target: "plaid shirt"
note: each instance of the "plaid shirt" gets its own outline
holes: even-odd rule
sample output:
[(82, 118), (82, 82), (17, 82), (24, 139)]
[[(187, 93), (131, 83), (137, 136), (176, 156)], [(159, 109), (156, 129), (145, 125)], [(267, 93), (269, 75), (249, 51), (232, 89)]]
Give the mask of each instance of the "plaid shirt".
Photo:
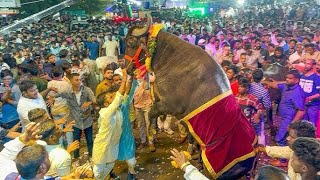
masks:
[(252, 82), (249, 90), (249, 93), (257, 97), (260, 103), (262, 103), (265, 109), (267, 109), (271, 108), (272, 103), (271, 102), (270, 96), (267, 89), (260, 83), (253, 82), (253, 84)]
[(70, 92), (62, 92), (56, 95), (55, 97), (61, 97), (67, 99), (68, 104), (70, 112), (71, 119), (76, 121), (75, 122), (75, 127), (79, 129), (83, 130), (92, 126), (93, 120), (93, 118), (91, 114), (91, 111), (93, 107), (91, 106), (87, 109), (83, 109), (82, 107), (83, 103), (91, 101), (91, 102), (95, 103), (96, 101), (94, 94), (91, 89), (85, 86), (81, 86), (81, 91), (80, 104), (78, 104), (77, 100), (76, 95), (73, 90), (70, 90)]

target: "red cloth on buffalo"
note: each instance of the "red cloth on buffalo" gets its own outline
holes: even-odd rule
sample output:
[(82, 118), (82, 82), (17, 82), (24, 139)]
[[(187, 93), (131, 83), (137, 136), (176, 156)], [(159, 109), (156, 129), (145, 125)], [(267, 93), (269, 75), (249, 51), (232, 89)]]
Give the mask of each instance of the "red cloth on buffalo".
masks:
[(220, 95), (197, 109), (185, 117), (184, 120), (188, 125), (191, 133), (200, 144), (202, 148), (202, 157), (207, 168), (214, 178), (218, 177), (228, 170), (238, 162), (245, 160), (254, 156), (253, 145), (255, 143), (256, 139), (255, 131), (246, 118), (241, 112), (241, 110), (235, 99), (234, 95), (229, 91)]

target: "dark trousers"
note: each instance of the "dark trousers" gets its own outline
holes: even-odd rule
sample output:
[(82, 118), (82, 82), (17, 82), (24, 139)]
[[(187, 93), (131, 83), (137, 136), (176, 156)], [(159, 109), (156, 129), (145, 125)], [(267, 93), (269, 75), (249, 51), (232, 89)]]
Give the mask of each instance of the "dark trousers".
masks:
[[(15, 126), (16, 124), (20, 122), (20, 120), (18, 119), (16, 120), (14, 120), (10, 122), (6, 123), (0, 123), (1, 127), (2, 127), (8, 130)], [(19, 131), (17, 132), (21, 132), (21, 128), (17, 130)]]
[[(92, 127), (93, 126), (89, 127), (83, 130), (84, 132), (87, 144), (87, 146), (88, 152), (90, 157), (92, 157), (93, 144), (93, 136)], [(74, 140), (78, 140), (80, 142), (81, 137), (82, 133), (82, 130), (78, 128), (74, 127), (73, 128), (73, 136)], [(74, 152), (74, 157), (77, 158), (81, 155), (80, 154), (79, 149), (75, 151)]]

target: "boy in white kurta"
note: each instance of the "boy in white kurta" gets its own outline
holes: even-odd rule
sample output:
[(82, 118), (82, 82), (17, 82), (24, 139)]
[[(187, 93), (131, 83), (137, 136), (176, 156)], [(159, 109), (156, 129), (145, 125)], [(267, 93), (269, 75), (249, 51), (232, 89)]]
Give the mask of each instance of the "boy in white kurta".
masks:
[(116, 93), (117, 87), (112, 87), (108, 89), (106, 93), (100, 94), (98, 98), (98, 102), (103, 108), (99, 111), (100, 116), (98, 122), (99, 128), (98, 132), (94, 141), (93, 150), (93, 154), (92, 159), (94, 163), (94, 168), (93, 168), (95, 179), (99, 180), (103, 180), (111, 171), (114, 166), (116, 161), (118, 157), (119, 147), (119, 143), (122, 131), (122, 120), (123, 122), (121, 111), (119, 107), (123, 101), (123, 95), (125, 91), (125, 88), (127, 77), (126, 69), (123, 69), (123, 79), (119, 89)]

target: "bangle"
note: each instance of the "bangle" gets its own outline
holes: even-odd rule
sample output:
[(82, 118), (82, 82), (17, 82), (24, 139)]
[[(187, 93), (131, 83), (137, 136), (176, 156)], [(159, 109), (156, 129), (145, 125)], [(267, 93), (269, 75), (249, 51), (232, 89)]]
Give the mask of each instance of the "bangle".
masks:
[(185, 162), (185, 163), (181, 165), (180, 169), (182, 170), (187, 166), (191, 164), (190, 162)]
[(19, 137), (19, 141), (21, 141), (24, 145), (29, 146), (27, 145), (32, 145), (36, 143), (36, 141), (34, 140), (25, 141), (23, 140), (21, 134)]
[(19, 141), (23, 143), (23, 144), (27, 144), (27, 142), (23, 140), (21, 134), (19, 137)]

